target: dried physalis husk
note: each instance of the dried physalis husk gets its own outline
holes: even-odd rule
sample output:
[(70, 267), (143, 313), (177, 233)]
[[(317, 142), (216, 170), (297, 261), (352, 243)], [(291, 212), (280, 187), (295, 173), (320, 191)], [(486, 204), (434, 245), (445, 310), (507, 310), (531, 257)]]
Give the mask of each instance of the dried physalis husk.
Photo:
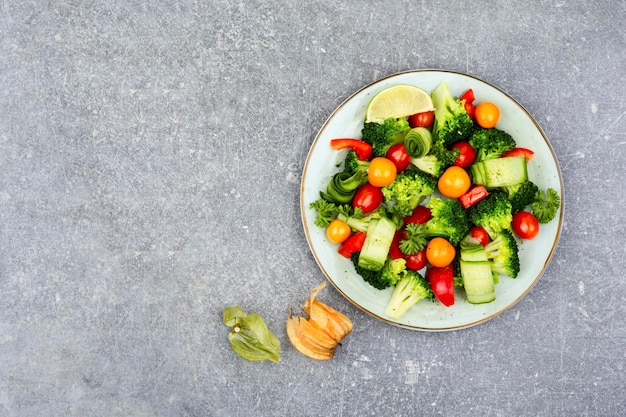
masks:
[(309, 315), (309, 318), (289, 316), (287, 320), (286, 328), (289, 339), (295, 348), (304, 355), (317, 360), (328, 360), (333, 357), (336, 348), (344, 337), (352, 331), (352, 322), (348, 317), (316, 299), (317, 295), (325, 286), (327, 282), (323, 282), (318, 287), (314, 288), (303, 306), (305, 313)]
[(245, 313), (243, 309), (239, 306), (232, 306), (224, 309), (224, 325), (231, 327), (231, 331), (228, 336), (230, 344), (235, 353), (246, 360), (255, 361), (269, 360), (275, 362), (280, 361), (280, 342), (272, 332), (268, 328), (263, 319), (257, 313)]

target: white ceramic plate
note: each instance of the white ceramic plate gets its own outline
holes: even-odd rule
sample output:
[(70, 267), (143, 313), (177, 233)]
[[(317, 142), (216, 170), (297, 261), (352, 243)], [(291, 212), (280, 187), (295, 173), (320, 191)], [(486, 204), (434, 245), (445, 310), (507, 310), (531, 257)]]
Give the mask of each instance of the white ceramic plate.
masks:
[(488, 83), (471, 76), (452, 71), (432, 70), (416, 70), (391, 75), (364, 87), (352, 95), (337, 108), (324, 124), (311, 146), (303, 172), (300, 204), (304, 229), (311, 251), (323, 273), (338, 291), (356, 306), (376, 318), (391, 324), (415, 330), (437, 331), (452, 330), (472, 326), (493, 318), (511, 307), (530, 291), (545, 270), (555, 250), (560, 233), (563, 213), (561, 205), (557, 218), (548, 224), (542, 225), (536, 239), (520, 242), (520, 256), (521, 270), (516, 280), (502, 275), (496, 287), (496, 301), (487, 304), (473, 305), (468, 303), (462, 290), (457, 290), (454, 306), (446, 307), (439, 302), (421, 301), (399, 320), (394, 320), (385, 315), (385, 308), (391, 296), (392, 288), (380, 291), (365, 283), (355, 271), (351, 262), (338, 254), (336, 245), (328, 241), (325, 231), (313, 224), (317, 213), (308, 206), (319, 198), (319, 191), (325, 189), (331, 176), (341, 168), (336, 166), (343, 161), (346, 153), (332, 150), (329, 143), (331, 139), (343, 137), (360, 138), (367, 105), (374, 95), (385, 88), (398, 84), (411, 84), (432, 92), (443, 80), (447, 82), (453, 95), (460, 96), (467, 88), (472, 88), (478, 101), (491, 101), (497, 104), (501, 110), (501, 119), (497, 127), (512, 135), (519, 146), (532, 149), (535, 154), (528, 167), (530, 179), (538, 185), (540, 189), (553, 188), (562, 196), (562, 180), (556, 156), (543, 131), (527, 111), (510, 96)]

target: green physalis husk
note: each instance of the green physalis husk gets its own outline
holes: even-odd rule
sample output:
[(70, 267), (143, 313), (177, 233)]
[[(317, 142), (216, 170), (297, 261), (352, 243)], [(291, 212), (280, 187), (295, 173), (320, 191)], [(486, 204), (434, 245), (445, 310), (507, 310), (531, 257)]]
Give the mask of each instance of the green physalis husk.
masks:
[(228, 336), (230, 344), (235, 353), (246, 360), (255, 361), (269, 360), (275, 362), (280, 361), (280, 342), (272, 332), (268, 329), (266, 324), (262, 318), (257, 314), (253, 313), (245, 313), (243, 309), (239, 306), (232, 306), (224, 309), (224, 324), (232, 328)]

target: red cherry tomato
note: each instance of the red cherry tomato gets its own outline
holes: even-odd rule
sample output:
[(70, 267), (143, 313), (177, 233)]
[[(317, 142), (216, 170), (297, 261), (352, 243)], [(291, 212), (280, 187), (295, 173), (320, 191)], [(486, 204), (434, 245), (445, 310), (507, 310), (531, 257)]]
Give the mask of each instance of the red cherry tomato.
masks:
[(489, 242), (489, 236), (487, 232), (483, 227), (478, 226), (475, 226), (471, 227), (469, 232), (470, 236), (479, 242), (483, 247), (487, 245)]
[(526, 158), (527, 162), (531, 160), (534, 156), (534, 152), (532, 150), (525, 148), (515, 148), (505, 152), (500, 156), (503, 157), (522, 157), (522, 156)]
[(459, 155), (455, 161), (453, 165), (465, 168), (470, 166), (474, 161), (476, 157), (476, 152), (472, 146), (466, 141), (456, 142), (453, 146), (452, 144), (451, 150), (459, 149)]
[(422, 224), (426, 222), (432, 218), (431, 210), (427, 207), (422, 205), (418, 205), (413, 211), (411, 215), (404, 218), (403, 221), (405, 225), (413, 223)]
[(522, 211), (514, 214), (512, 220), (511, 225), (512, 229), (520, 238), (525, 239), (532, 239), (538, 234), (539, 230), (539, 224), (536, 218), (532, 213)]
[(381, 204), (383, 199), (383, 195), (381, 189), (370, 184), (366, 182), (366, 184), (362, 186), (356, 191), (352, 204), (354, 208), (360, 208), (364, 213), (368, 213), (374, 210)]
[(426, 278), (430, 284), (432, 291), (441, 303), (448, 307), (454, 304), (455, 301), (454, 296), (454, 270), (452, 264), (445, 267), (430, 267), (426, 272)]
[(385, 155), (387, 159), (391, 160), (397, 168), (397, 172), (401, 172), (405, 170), (409, 165), (411, 160), (411, 156), (407, 153), (405, 145), (401, 143), (391, 146)]
[(427, 264), (426, 252), (425, 249), (414, 254), (406, 256), (406, 268), (417, 271), (423, 269)]
[(410, 127), (414, 128), (417, 127), (422, 127), (429, 128), (433, 125), (434, 119), (434, 111), (426, 111), (409, 116), (408, 120)]

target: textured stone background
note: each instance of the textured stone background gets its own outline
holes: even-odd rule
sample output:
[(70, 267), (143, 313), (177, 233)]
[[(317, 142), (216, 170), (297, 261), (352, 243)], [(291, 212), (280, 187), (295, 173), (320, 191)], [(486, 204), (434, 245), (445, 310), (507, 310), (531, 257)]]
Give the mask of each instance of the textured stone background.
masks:
[[(5, 1), (0, 6), (0, 416), (470, 416), (626, 416), (626, 327), (624, 178), (626, 161), (626, 10), (623, 1), (334, 1), (107, 1)], [(355, 329), (331, 362), (315, 363), (296, 352), (288, 341), (283, 326), (289, 307), (297, 307), (312, 287), (324, 279), (308, 248), (299, 216), (299, 179), (310, 144), (327, 117), (352, 92), (384, 75), (419, 68), (444, 68), (468, 73), (499, 86), (531, 111), (548, 136), (560, 161), (565, 188), (565, 215), (560, 243), (548, 269), (534, 289), (515, 307), (493, 320), (470, 329), (444, 333), (413, 332), (380, 323), (347, 302), (330, 286), (323, 292), (323, 300), (350, 315)], [(279, 364), (243, 362), (230, 351), (221, 317), (223, 307), (234, 303), (262, 315), (284, 345)]]

